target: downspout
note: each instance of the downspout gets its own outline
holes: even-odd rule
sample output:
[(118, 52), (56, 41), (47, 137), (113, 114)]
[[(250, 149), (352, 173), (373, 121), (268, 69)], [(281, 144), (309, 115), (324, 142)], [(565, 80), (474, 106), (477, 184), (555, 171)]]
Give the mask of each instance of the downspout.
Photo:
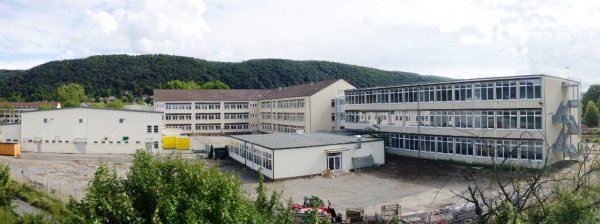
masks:
[(421, 152), (420, 141), (421, 134), (420, 130), (421, 126), (420, 117), (421, 119), (420, 102), (420, 96), (421, 98), (420, 89), (420, 85), (421, 84), (417, 83), (417, 120), (416, 118), (417, 123), (417, 127), (418, 127), (417, 131), (419, 138), (419, 139), (417, 142), (418, 154), (418, 158), (422, 158), (420, 156)]

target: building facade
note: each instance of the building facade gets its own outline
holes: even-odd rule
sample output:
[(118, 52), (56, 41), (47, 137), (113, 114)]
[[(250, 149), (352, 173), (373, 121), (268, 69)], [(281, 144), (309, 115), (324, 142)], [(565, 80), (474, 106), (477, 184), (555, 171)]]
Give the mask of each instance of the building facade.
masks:
[(308, 132), (325, 131), (340, 128), (336, 120), (344, 118), (343, 114), (337, 112), (334, 100), (347, 89), (354, 89), (355, 87), (345, 81), (340, 79), (273, 89), (262, 90), (258, 89), (200, 90), (172, 90), (158, 89), (154, 90), (154, 105), (157, 111), (164, 112), (163, 121), (165, 128), (180, 128), (187, 134), (196, 134), (205, 135), (262, 132), (266, 133), (283, 132), (292, 133), (300, 130)]
[(289, 178), (320, 174), (327, 170), (336, 172), (382, 165), (385, 161), (384, 143), (382, 139), (366, 138), (358, 138), (354, 136), (348, 136), (323, 133), (306, 133), (302, 134), (277, 133), (273, 134), (251, 135), (231, 135), (228, 145), (229, 156), (240, 163), (256, 171), (262, 169), (262, 174), (271, 179)]
[(20, 123), (21, 119), (21, 113), (27, 111), (32, 111), (37, 110), (38, 107), (47, 105), (54, 109), (61, 108), (60, 102), (0, 102), (0, 124)]
[(85, 108), (64, 108), (66, 109), (44, 110), (23, 112), (21, 124), (6, 125), (2, 127), (2, 138), (20, 143), (23, 152), (31, 152), (107, 154), (132, 154), (138, 149), (146, 149), (157, 151), (162, 148), (161, 137), (161, 112)]
[(510, 77), (477, 79), (425, 84), (358, 89), (345, 91), (345, 125), (346, 129), (383, 132), (388, 138), (387, 150), (392, 153), (407, 156), (431, 159), (455, 160), (464, 162), (489, 164), (495, 161), (506, 161), (539, 167), (547, 161), (551, 163), (566, 159), (577, 159), (580, 137), (580, 82), (544, 75), (531, 75)]

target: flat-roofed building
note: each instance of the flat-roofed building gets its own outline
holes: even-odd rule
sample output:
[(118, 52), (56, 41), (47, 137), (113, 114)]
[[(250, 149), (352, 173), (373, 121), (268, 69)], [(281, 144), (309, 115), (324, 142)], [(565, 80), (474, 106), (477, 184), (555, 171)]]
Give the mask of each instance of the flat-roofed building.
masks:
[(29, 111), (22, 113), (22, 122), (18, 124), (2, 125), (2, 142), (20, 143), (23, 152), (35, 152), (97, 154), (132, 154), (138, 149), (147, 149), (157, 152), (162, 148), (161, 137), (161, 112), (89, 108), (65, 108), (61, 109)]
[(229, 156), (233, 159), (256, 171), (262, 168), (263, 175), (271, 179), (279, 179), (321, 174), (327, 170), (336, 172), (375, 166), (384, 164), (385, 158), (383, 139), (367, 138), (326, 133), (305, 133), (301, 134), (279, 133), (273, 134), (239, 135), (230, 135), (231, 139), (228, 144)]
[(164, 112), (163, 123), (166, 128), (180, 128), (187, 134), (199, 134), (203, 135), (260, 132), (270, 133), (279, 132), (293, 133), (300, 129), (307, 132), (326, 131), (339, 128), (338, 119), (344, 119), (343, 113), (336, 109), (338, 105), (333, 100), (342, 95), (344, 90), (356, 88), (343, 80), (339, 79), (272, 89), (252, 89), (188, 90), (154, 89), (154, 105), (157, 111)]
[(41, 106), (47, 106), (54, 109), (61, 108), (60, 102), (0, 102), (0, 124), (20, 123), (21, 119), (21, 113), (27, 111), (32, 111), (37, 110)]
[(407, 156), (431, 159), (439, 159), (478, 163), (490, 163), (503, 160), (537, 166), (543, 164), (546, 159), (551, 163), (566, 159), (577, 159), (580, 145), (580, 83), (576, 81), (544, 75), (519, 76), (449, 81), (449, 82), (357, 89), (345, 91), (345, 111), (346, 115), (345, 124), (346, 129), (380, 131), (387, 135), (389, 145), (385, 146), (389, 152)]

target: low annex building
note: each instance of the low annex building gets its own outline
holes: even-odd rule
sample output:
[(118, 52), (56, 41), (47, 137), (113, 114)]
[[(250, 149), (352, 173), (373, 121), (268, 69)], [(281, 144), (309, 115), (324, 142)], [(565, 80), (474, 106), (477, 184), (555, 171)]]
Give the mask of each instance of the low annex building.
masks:
[(2, 127), (2, 141), (8, 140), (21, 143), (22, 152), (30, 152), (73, 153), (106, 154), (132, 154), (138, 149), (149, 149), (157, 151), (161, 148), (161, 112), (88, 108), (65, 108), (60, 109), (23, 112), (21, 124), (6, 125)]
[(321, 174), (326, 170), (337, 171), (346, 171), (376, 165), (381, 165), (385, 163), (384, 143), (382, 139), (368, 138), (362, 138), (358, 136), (349, 136), (317, 132), (319, 133), (312, 133), (294, 134), (284, 133), (249, 135), (232, 135), (228, 144), (229, 156), (233, 159), (256, 171), (261, 168), (264, 175), (271, 179), (279, 179)]

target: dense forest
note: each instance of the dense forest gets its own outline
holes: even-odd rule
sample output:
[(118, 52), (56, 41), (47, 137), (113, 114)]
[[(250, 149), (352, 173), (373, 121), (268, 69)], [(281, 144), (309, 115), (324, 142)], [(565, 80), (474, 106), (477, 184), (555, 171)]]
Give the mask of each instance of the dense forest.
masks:
[(422, 76), (414, 73), (389, 71), (338, 63), (321, 61), (300, 61), (277, 59), (257, 59), (237, 63), (227, 62), (215, 62), (187, 57), (164, 55), (142, 55), (138, 56), (122, 55), (104, 55), (72, 60), (53, 61), (32, 68), (28, 70), (0, 70), (0, 98), (14, 101), (18, 100), (35, 101), (56, 99), (56, 88), (63, 83), (79, 83), (84, 85), (86, 94), (90, 97), (117, 95), (122, 96), (125, 91), (131, 91), (134, 96), (151, 95), (154, 88), (160, 88), (171, 80), (195, 81), (199, 83), (217, 80), (222, 81), (234, 89), (247, 88), (271, 88), (341, 78), (358, 87), (365, 87), (437, 81), (447, 79), (442, 77), (428, 76)]

